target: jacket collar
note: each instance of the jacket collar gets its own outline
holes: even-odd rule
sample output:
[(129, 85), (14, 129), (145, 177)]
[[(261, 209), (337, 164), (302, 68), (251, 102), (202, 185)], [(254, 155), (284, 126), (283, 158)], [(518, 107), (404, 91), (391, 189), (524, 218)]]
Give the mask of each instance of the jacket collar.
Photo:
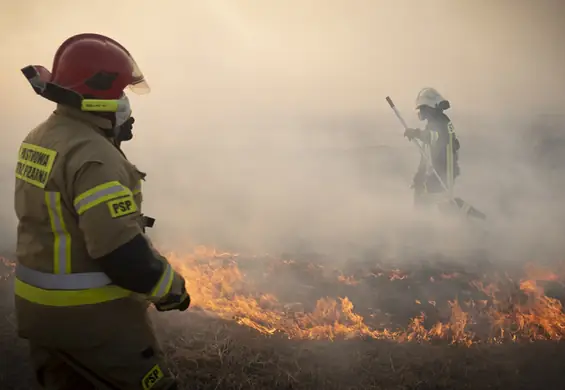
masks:
[(111, 130), (113, 126), (111, 120), (86, 112), (73, 108), (59, 104), (54, 112), (55, 115), (60, 115), (72, 118), (79, 121), (95, 126), (100, 132), (104, 134), (104, 130)]

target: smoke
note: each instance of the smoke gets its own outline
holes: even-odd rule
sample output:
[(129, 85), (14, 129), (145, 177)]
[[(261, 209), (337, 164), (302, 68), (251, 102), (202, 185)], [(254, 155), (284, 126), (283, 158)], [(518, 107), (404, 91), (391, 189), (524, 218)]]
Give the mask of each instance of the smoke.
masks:
[[(413, 99), (422, 87), (433, 86), (452, 102), (450, 113), (462, 145), (460, 160), (462, 173), (457, 183), (457, 194), (489, 214), (491, 227), (488, 238), (497, 257), (540, 253), (540, 248), (561, 247), (557, 233), (562, 226), (556, 211), (562, 209), (552, 196), (563, 188), (539, 177), (542, 171), (530, 162), (532, 144), (540, 134), (528, 131), (538, 114), (562, 113), (565, 106), (565, 51), (561, 50), (565, 32), (559, 16), (565, 11), (560, 1), (449, 1), (311, 0), (307, 1), (241, 0), (143, 2), (130, 0), (113, 3), (111, 8), (80, 4), (69, 0), (11, 2), (0, 17), (1, 43), (4, 54), (0, 67), (2, 117), (5, 130), (1, 147), (2, 199), (11, 199), (15, 150), (27, 132), (47, 116), (53, 106), (35, 96), (18, 70), (28, 64), (50, 65), (57, 46), (70, 35), (81, 32), (99, 32), (117, 39), (131, 51), (152, 86), (151, 95), (131, 97), (136, 123), (134, 141), (123, 146), (129, 158), (146, 174), (144, 211), (158, 220), (152, 236), (165, 247), (178, 250), (189, 244), (207, 244), (233, 250), (280, 251), (290, 247), (303, 250), (334, 250), (340, 253), (378, 248), (393, 256), (409, 243), (427, 250), (472, 248), (468, 230), (441, 223), (442, 233), (433, 237), (429, 230), (430, 219), (414, 214), (410, 186), (419, 155), (402, 136), (402, 130), (383, 98), (390, 94), (412, 126), (420, 126), (413, 112)], [(16, 225), (10, 200), (0, 208), (6, 245), (12, 245)]]

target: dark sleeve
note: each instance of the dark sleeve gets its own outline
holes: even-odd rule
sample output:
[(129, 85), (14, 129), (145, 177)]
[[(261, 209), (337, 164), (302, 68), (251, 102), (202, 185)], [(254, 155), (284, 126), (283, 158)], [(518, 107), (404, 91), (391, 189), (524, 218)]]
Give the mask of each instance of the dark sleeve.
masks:
[(143, 235), (139, 234), (132, 239), (111, 252), (97, 259), (101, 266), (103, 271), (107, 274), (114, 284), (132, 291), (143, 294), (150, 294), (160, 280), (166, 270), (167, 262), (157, 257)]

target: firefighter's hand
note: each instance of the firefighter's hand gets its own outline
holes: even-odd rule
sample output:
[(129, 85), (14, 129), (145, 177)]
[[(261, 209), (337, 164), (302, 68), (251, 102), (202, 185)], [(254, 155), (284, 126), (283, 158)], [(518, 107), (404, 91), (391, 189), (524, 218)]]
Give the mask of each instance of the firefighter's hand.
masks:
[(422, 130), (418, 129), (407, 128), (404, 133), (404, 136), (410, 140), (410, 141), (415, 138), (418, 138), (420, 135)]
[(172, 294), (168, 294), (162, 301), (155, 303), (155, 308), (159, 311), (163, 312), (164, 311), (169, 311), (176, 310), (183, 311), (187, 310), (190, 305), (191, 301), (190, 296), (185, 290), (181, 295)]
[(155, 303), (155, 306), (158, 311), (169, 311), (174, 310), (185, 311), (189, 307), (191, 302), (190, 297), (185, 288), (185, 282), (184, 278), (175, 272), (173, 281), (170, 292), (159, 301)]

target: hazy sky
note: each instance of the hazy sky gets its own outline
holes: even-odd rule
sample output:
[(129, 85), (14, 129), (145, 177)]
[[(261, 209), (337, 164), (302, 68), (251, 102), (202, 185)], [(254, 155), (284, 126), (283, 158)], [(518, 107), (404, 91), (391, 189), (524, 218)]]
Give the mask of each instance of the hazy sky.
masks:
[[(345, 139), (318, 135), (304, 124), (338, 118), (374, 118), (392, 125), (375, 130), (371, 142), (405, 148), (410, 158), (406, 163), (411, 169), (418, 157), (403, 140), (394, 118), (383, 99), (390, 94), (414, 125), (413, 100), (421, 87), (436, 86), (452, 103), (454, 116), (510, 118), (531, 113), (562, 112), (565, 107), (565, 2), (557, 0), (394, 0), (214, 0), (116, 1), (108, 7), (68, 0), (5, 1), (0, 18), (0, 45), (3, 54), (0, 63), (0, 111), (5, 124), (1, 163), (7, 166), (2, 176), (10, 178), (15, 148), (28, 131), (49, 113), (53, 105), (35, 96), (18, 69), (28, 64), (42, 64), (50, 69), (55, 49), (71, 34), (94, 31), (114, 37), (131, 51), (153, 89), (150, 95), (131, 97), (136, 123), (134, 142), (125, 147), (131, 158), (150, 174), (148, 206), (173, 219), (184, 214), (190, 234), (208, 229), (212, 232), (225, 230), (242, 240), (273, 229), (274, 241), (279, 231), (269, 226), (276, 223), (290, 230), (301, 223), (288, 219), (319, 202), (320, 194), (333, 194), (335, 202), (313, 214), (311, 220), (327, 214), (346, 198), (355, 208), (342, 213), (360, 215), (373, 203), (373, 194), (365, 194), (358, 187), (359, 175), (350, 161), (328, 163), (305, 157), (268, 163), (259, 153), (246, 151), (229, 155), (212, 149), (220, 147), (313, 146), (339, 146)], [(234, 216), (234, 201), (247, 206), (245, 216)], [(409, 177), (401, 177), (399, 186), (409, 199)], [(187, 203), (165, 204), (157, 199), (172, 199), (185, 198)], [(320, 191), (321, 179), (340, 183)], [(203, 158), (197, 149), (205, 146), (212, 151)], [(288, 192), (297, 186), (306, 189), (300, 193)], [(164, 195), (163, 187), (175, 190)], [(393, 192), (383, 198), (398, 198)], [(334, 224), (348, 226), (341, 219)]]
[(161, 100), (165, 95), (186, 96), (183, 106), (200, 113), (210, 111), (215, 115), (214, 105), (236, 110), (251, 103), (298, 105), (306, 108), (331, 106), (341, 110), (375, 109), (376, 100), (387, 94), (398, 95), (398, 100), (411, 102), (418, 88), (432, 84), (457, 101), (458, 105), (506, 105), (498, 100), (516, 103), (536, 103), (546, 95), (563, 98), (565, 56), (563, 48), (565, 5), (558, 0), (493, 0), (430, 1), (328, 0), (216, 0), (206, 1), (174, 0), (162, 2), (119, 1), (109, 10), (102, 7), (92, 7), (68, 0), (39, 1), (23, 0), (9, 2), (1, 17), (3, 56), (1, 81), (12, 86), (23, 85), (15, 69), (30, 62), (40, 62), (49, 66), (56, 47), (70, 34), (88, 31), (104, 33), (117, 39), (129, 48), (154, 86), (155, 99)]
[[(565, 51), (563, 47), (565, 5), (558, 0), (430, 1), (330, 0), (213, 0), (207, 1), (173, 0), (163, 2), (119, 1), (109, 11), (103, 7), (91, 7), (69, 0), (37, 1), (10, 1), (0, 17), (0, 40), (4, 54), (0, 66), (0, 80), (6, 91), (0, 97), (4, 114), (11, 118), (25, 112), (29, 122), (20, 122), (25, 127), (42, 117), (50, 107), (34, 97), (18, 70), (28, 63), (39, 63), (50, 67), (53, 55), (59, 44), (71, 34), (89, 31), (110, 35), (128, 47), (140, 65), (153, 89), (151, 96), (133, 99), (136, 116), (171, 126), (170, 116), (181, 115), (186, 129), (225, 128), (244, 117), (258, 121), (281, 114), (288, 120), (297, 115), (380, 113), (388, 109), (381, 99), (390, 93), (404, 110), (412, 114), (414, 96), (423, 86), (434, 86), (450, 99), (454, 107), (481, 115), (488, 113), (513, 113), (541, 109), (551, 112), (562, 109), (565, 101)], [(206, 134), (193, 134), (193, 143), (206, 138)]]

